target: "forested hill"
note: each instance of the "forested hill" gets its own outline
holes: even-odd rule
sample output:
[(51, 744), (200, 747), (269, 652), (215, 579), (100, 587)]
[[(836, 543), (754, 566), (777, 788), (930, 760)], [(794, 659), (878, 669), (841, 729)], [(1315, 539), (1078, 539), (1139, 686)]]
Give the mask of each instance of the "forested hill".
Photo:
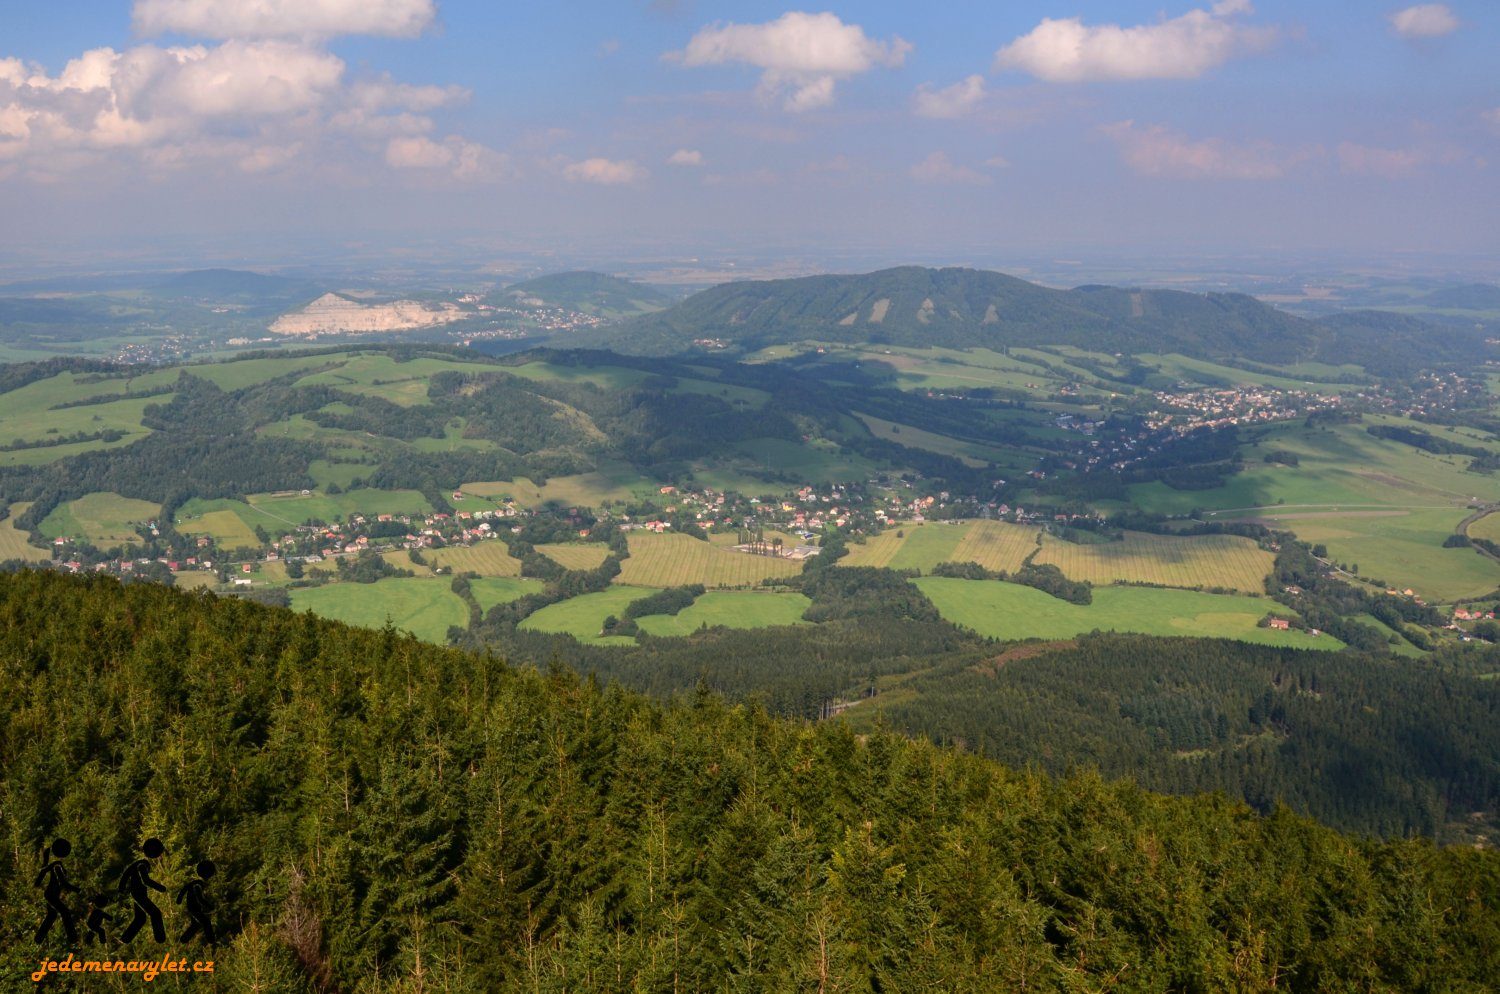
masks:
[(647, 285), (591, 271), (578, 271), (552, 274), (517, 283), (491, 294), (490, 299), (497, 302), (535, 300), (547, 305), (613, 317), (631, 315), (660, 310), (669, 304), (669, 298), (660, 291)]
[[(381, 631), (352, 629), (287, 611), (138, 585), (25, 572), (0, 578), (0, 828), (8, 844), (0, 873), (1, 969), (18, 978), (35, 969), (40, 851), (56, 836), (73, 841), (67, 872), (84, 894), (106, 894), (146, 837), (161, 837), (167, 853), (150, 872), (175, 892), (201, 857), (218, 863), (209, 890), (223, 932), (215, 977), (194, 989), (290, 991), (696, 991), (752, 987), (770, 990), (1484, 990), (1500, 973), (1500, 856), (1490, 852), (1354, 840), (1282, 811), (1263, 818), (1218, 796), (1170, 799), (1083, 773), (1058, 781), (881, 732), (861, 738), (842, 725), (785, 722), (702, 695), (667, 708), (557, 672), (543, 675)], [(139, 937), (119, 955), (159, 957), (163, 948)]]
[[(695, 295), (670, 308), (594, 334), (600, 343), (625, 352), (671, 355), (713, 338), (735, 349), (750, 350), (789, 341), (871, 342), (905, 346), (988, 347), (1066, 345), (1097, 351), (1131, 353), (1181, 353), (1194, 356), (1345, 362), (1361, 322), (1345, 319), (1339, 329), (1282, 312), (1242, 293), (1207, 294), (1094, 286), (1059, 291), (995, 272), (956, 268), (901, 267), (860, 275), (835, 275), (723, 284)], [(1422, 334), (1409, 327), (1391, 328), (1381, 314), (1361, 341), (1361, 356), (1395, 354), (1428, 360), (1457, 357), (1474, 336), (1454, 331), (1440, 332), (1418, 321)]]

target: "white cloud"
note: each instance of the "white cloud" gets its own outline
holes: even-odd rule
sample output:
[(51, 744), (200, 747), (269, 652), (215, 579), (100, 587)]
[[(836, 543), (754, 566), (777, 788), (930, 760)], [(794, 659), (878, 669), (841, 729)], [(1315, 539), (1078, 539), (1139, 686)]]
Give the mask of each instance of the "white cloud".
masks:
[(1417, 39), (1440, 37), (1452, 33), (1459, 27), (1459, 21), (1450, 8), (1444, 3), (1430, 3), (1411, 6), (1391, 14), (1389, 19), (1394, 31), (1404, 39)]
[(705, 161), (701, 151), (688, 149), (679, 149), (666, 159), (668, 164), (680, 166), (697, 167), (703, 166)]
[(1265, 180), (1280, 178), (1294, 165), (1317, 154), (1315, 150), (1287, 150), (1265, 143), (1232, 143), (1219, 138), (1192, 140), (1159, 125), (1139, 126), (1129, 120), (1105, 126), (1102, 131), (1117, 143), (1125, 163), (1142, 175), (1188, 179)]
[(949, 119), (962, 117), (976, 109), (983, 101), (986, 95), (984, 78), (978, 74), (974, 74), (961, 81), (945, 88), (935, 90), (931, 84), (923, 84), (918, 90), (914, 98), (915, 112), (923, 117)]
[(434, 0), (136, 0), (132, 16), (137, 30), (147, 36), (170, 33), (200, 38), (315, 38), (354, 34), (415, 38), (433, 22), (436, 14)]
[(763, 70), (759, 91), (765, 99), (783, 95), (783, 106), (794, 113), (827, 106), (832, 102), (836, 83), (880, 67), (899, 67), (912, 47), (898, 36), (884, 42), (869, 37), (859, 25), (846, 24), (832, 13), (811, 14), (793, 11), (773, 21), (757, 24), (721, 24), (699, 30), (681, 52), (669, 53), (668, 58), (690, 68), (735, 63), (750, 65)]
[(570, 181), (606, 185), (622, 185), (642, 181), (648, 174), (645, 169), (632, 161), (624, 160), (612, 160), (600, 157), (595, 157), (567, 164), (563, 169), (563, 176)]
[(949, 184), (984, 185), (991, 181), (989, 177), (969, 167), (952, 162), (944, 151), (935, 151), (910, 168), (910, 176), (919, 182), (935, 184)]
[(1277, 39), (1277, 29), (1245, 25), (1236, 18), (1254, 12), (1250, 0), (1222, 0), (1208, 9), (1194, 9), (1180, 16), (1148, 25), (1125, 27), (1116, 24), (1086, 25), (1081, 18), (1045, 19), (1029, 33), (1004, 46), (996, 53), (996, 68), (1021, 71), (1048, 82), (1078, 82), (1108, 80), (1188, 79), (1197, 77), (1239, 55), (1265, 49)]
[(451, 134), (440, 142), (421, 136), (393, 138), (386, 146), (385, 162), (394, 169), (406, 170), (444, 171), (461, 180), (502, 179), (513, 174), (509, 157), (472, 141)]

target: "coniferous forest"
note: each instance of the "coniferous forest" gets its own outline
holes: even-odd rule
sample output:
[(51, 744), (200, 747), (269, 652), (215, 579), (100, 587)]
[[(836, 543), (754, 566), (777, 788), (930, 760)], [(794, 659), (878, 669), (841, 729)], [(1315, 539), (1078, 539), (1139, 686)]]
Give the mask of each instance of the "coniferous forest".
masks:
[[(112, 937), (129, 915), (115, 883), (152, 837), (165, 848), (149, 872), (175, 894), (211, 859), (216, 972), (154, 983), (225, 991), (1205, 991), (1238, 990), (1482, 991), (1500, 977), (1500, 855), (1417, 840), (1378, 841), (1342, 834), (1275, 806), (1266, 816), (1219, 794), (1173, 799), (1091, 773), (1019, 772), (972, 754), (878, 731), (773, 718), (755, 703), (731, 705), (704, 689), (666, 705), (556, 669), (542, 674), (492, 656), (426, 645), (392, 630), (360, 630), (240, 600), (22, 571), (0, 577), (0, 834), (0, 945), (6, 989), (23, 987), (41, 955), (63, 956), (69, 947), (55, 929), (43, 954), (30, 938), (45, 910), (36, 877), (55, 838), (72, 840), (65, 862), (78, 912), (93, 897), (113, 916)], [(182, 906), (169, 905), (165, 945), (142, 933), (110, 955), (202, 957), (201, 936), (181, 942)], [(126, 989), (139, 979), (89, 976), (87, 990)], [(1192, 739), (1193, 716), (1158, 722)]]

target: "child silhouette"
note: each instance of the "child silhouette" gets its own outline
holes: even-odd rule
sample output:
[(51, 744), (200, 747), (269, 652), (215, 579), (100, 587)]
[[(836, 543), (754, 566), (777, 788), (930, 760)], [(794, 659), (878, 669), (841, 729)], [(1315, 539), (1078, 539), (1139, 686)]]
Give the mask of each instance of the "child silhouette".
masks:
[(190, 924), (181, 937), (181, 941), (186, 942), (201, 930), (207, 943), (212, 946), (216, 941), (210, 916), (212, 906), (205, 893), (207, 882), (215, 875), (216, 867), (212, 860), (206, 859), (199, 862), (196, 867), (198, 878), (191, 880), (179, 890), (175, 901), (184, 905), (186, 912), (190, 919)]
[(107, 892), (91, 896), (89, 900), (85, 920), (86, 929), (91, 935), (101, 945), (106, 944), (108, 940), (104, 928), (104, 922), (113, 922), (113, 916), (104, 910), (112, 898)]
[(122, 942), (129, 942), (149, 918), (154, 939), (159, 943), (165, 941), (165, 931), (160, 909), (151, 900), (148, 888), (165, 893), (167, 888), (149, 876), (152, 861), (164, 854), (165, 850), (163, 843), (155, 837), (146, 840), (143, 847), (144, 858), (133, 861), (122, 874), (119, 884), (119, 891), (130, 895), (135, 905), (134, 915), (120, 937)]
[(67, 840), (59, 837), (50, 848), (50, 858), (45, 859), (43, 866), (35, 879), (34, 886), (42, 887), (45, 878), (44, 896), (47, 912), (35, 935), (36, 942), (40, 944), (44, 941), (54, 922), (60, 918), (70, 945), (78, 943), (72, 912), (62, 903), (62, 894), (67, 891), (77, 892), (78, 888), (69, 881), (61, 861), (71, 853), (71, 843)]

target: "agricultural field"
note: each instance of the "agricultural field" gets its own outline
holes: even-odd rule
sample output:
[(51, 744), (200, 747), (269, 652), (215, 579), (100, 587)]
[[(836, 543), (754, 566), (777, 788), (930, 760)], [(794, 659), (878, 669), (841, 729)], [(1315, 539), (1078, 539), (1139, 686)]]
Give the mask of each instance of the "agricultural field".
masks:
[(553, 501), (563, 505), (598, 508), (606, 502), (616, 503), (631, 502), (642, 496), (658, 494), (660, 483), (642, 475), (627, 463), (602, 460), (594, 471), (577, 475), (552, 477), (544, 484), (539, 485), (524, 476), (510, 481), (466, 482), (460, 488), (464, 493), (495, 500), (510, 496), (518, 506), (531, 508)]
[(422, 494), (413, 490), (381, 490), (365, 488), (334, 495), (328, 495), (315, 491), (307, 495), (294, 492), (283, 494), (252, 494), (247, 498), (251, 507), (279, 522), (283, 530), (301, 525), (310, 520), (318, 520), (330, 523), (358, 514), (369, 516), (381, 514), (424, 514), (431, 511), (431, 506)]
[(139, 540), (135, 525), (156, 519), (161, 506), (151, 502), (132, 499), (113, 493), (92, 493), (54, 509), (41, 524), (40, 531), (49, 538), (66, 537), (81, 538), (101, 549)]
[(1164, 589), (1131, 587), (1096, 588), (1092, 605), (1075, 605), (1026, 586), (998, 582), (926, 577), (914, 581), (948, 620), (986, 636), (1003, 639), (1065, 639), (1097, 629), (1167, 636), (1215, 637), (1271, 645), (1332, 650), (1343, 644), (1329, 636), (1257, 627), (1257, 623), (1269, 610), (1286, 610), (1268, 599)]
[(802, 616), (812, 602), (801, 593), (746, 591), (710, 591), (699, 597), (692, 605), (675, 615), (654, 615), (636, 619), (640, 629), (654, 636), (687, 636), (703, 627), (754, 628), (803, 624)]
[[(251, 359), (240, 359), (189, 366), (191, 375), (213, 382), (223, 390), (232, 391), (255, 385), (305, 369), (321, 367), (340, 360), (342, 355), (313, 355), (296, 357), (267, 357)], [(176, 371), (172, 369), (172, 374), (175, 379)]]
[(1471, 524), (1468, 529), (1468, 534), (1474, 538), (1482, 538), (1493, 542), (1500, 543), (1500, 513), (1491, 513), (1479, 519)]
[(756, 495), (780, 494), (788, 490), (787, 477), (803, 483), (824, 484), (868, 479), (877, 470), (874, 462), (861, 456), (844, 452), (832, 441), (815, 439), (804, 444), (776, 438), (756, 438), (730, 445), (721, 457), (694, 463), (693, 480), (697, 486)]
[(521, 365), (503, 367), (503, 371), (519, 377), (541, 382), (586, 383), (611, 391), (630, 389), (649, 377), (646, 371), (614, 366), (586, 366), (558, 365), (540, 361), (533, 361)]
[(381, 558), (390, 565), (397, 568), (411, 570), (417, 577), (434, 576), (431, 566), (414, 562), (409, 551), (402, 549), (381, 554)]
[(991, 463), (1004, 464), (1014, 459), (1014, 453), (990, 446), (958, 439), (864, 414), (855, 414), (858, 418), (875, 437), (901, 445), (956, 457), (966, 465), (975, 468)]
[(258, 512), (242, 501), (227, 499), (206, 500), (195, 499), (185, 503), (178, 511), (175, 526), (182, 533), (188, 535), (207, 535), (222, 549), (233, 549), (241, 547), (258, 547), (260, 543), (250, 522), (254, 520), (269, 532), (276, 533), (285, 531), (287, 527), (284, 522)]
[(567, 543), (565, 544), (545, 544), (536, 546), (537, 551), (567, 569), (584, 571), (594, 569), (601, 565), (609, 553), (609, 548), (601, 543)]
[(969, 522), (951, 557), (953, 562), (975, 562), (989, 570), (1012, 572), (1021, 568), (1026, 557), (1036, 549), (1040, 530), (1036, 527), (1005, 522), (980, 520)]
[(1274, 555), (1247, 538), (1223, 535), (1177, 537), (1125, 531), (1123, 540), (1077, 545), (1046, 533), (1034, 563), (1056, 565), (1070, 579), (1087, 581), (1096, 585), (1135, 581), (1175, 587), (1224, 587), (1255, 594), (1264, 591), (1264, 579), (1274, 566)]
[[(1223, 365), (1178, 354), (1157, 355), (1143, 354), (1136, 357), (1144, 364), (1153, 366), (1166, 375), (1189, 382), (1230, 386), (1256, 386), (1330, 394), (1361, 389), (1359, 368), (1352, 366), (1330, 366), (1312, 363), (1306, 364), (1300, 369), (1308, 376), (1318, 376), (1318, 380), (1295, 378), (1296, 368), (1283, 369), (1280, 374), (1261, 372)], [(1349, 376), (1353, 382), (1327, 382), (1328, 377)]]
[(635, 639), (624, 636), (599, 637), (604, 618), (612, 615), (620, 617), (627, 605), (652, 592), (639, 587), (615, 586), (603, 591), (586, 594), (545, 607), (526, 618), (519, 627), (524, 630), (569, 634), (583, 643), (595, 645), (635, 645)]
[(424, 553), (424, 557), (436, 566), (451, 568), (454, 573), (471, 572), (490, 577), (520, 577), (521, 561), (511, 556), (507, 546), (499, 540), (489, 540), (470, 547), (454, 546)]
[(365, 354), (348, 358), (334, 368), (313, 373), (297, 381), (298, 386), (325, 385), (349, 393), (380, 397), (402, 406), (409, 407), (428, 403), (428, 389), (431, 376), (446, 371), (472, 372), (481, 367), (473, 363), (426, 357), (419, 357), (405, 361), (397, 361), (393, 356), (382, 354)]
[[(1403, 589), (1410, 587), (1432, 603), (1446, 603), (1458, 598), (1479, 596), (1500, 587), (1500, 564), (1470, 548), (1444, 548), (1442, 542), (1455, 531), (1460, 521), (1469, 513), (1465, 508), (1407, 510), (1280, 513), (1273, 519), (1279, 527), (1290, 529), (1303, 541), (1326, 545), (1331, 562), (1342, 564), (1360, 576)], [(1483, 531), (1473, 530), (1473, 534), (1484, 537)]]
[(470, 591), (483, 612), (499, 604), (508, 603), (528, 594), (540, 592), (545, 586), (540, 580), (527, 578), (507, 577), (482, 577), (470, 581)]
[(30, 502), (21, 502), (10, 506), (8, 515), (0, 522), (0, 561), (11, 560), (22, 560), (30, 562), (42, 562), (51, 558), (48, 551), (29, 544), (27, 533), (16, 529), (14, 519), (23, 514), (31, 506)]
[(428, 642), (445, 643), (449, 626), (465, 626), (468, 622), (468, 610), (464, 601), (451, 591), (449, 578), (387, 578), (372, 584), (350, 583), (335, 583), (291, 590), (292, 607), (353, 625), (375, 628), (382, 627), (388, 619), (398, 628)]
[(212, 571), (198, 570), (173, 572), (175, 588), (186, 590), (210, 589), (217, 584), (217, 577)]
[(686, 535), (633, 532), (628, 539), (631, 556), (622, 563), (622, 570), (616, 582), (620, 584), (651, 587), (667, 587), (692, 584), (723, 588), (752, 586), (767, 578), (794, 575), (801, 572), (804, 564), (792, 560), (734, 552)]

